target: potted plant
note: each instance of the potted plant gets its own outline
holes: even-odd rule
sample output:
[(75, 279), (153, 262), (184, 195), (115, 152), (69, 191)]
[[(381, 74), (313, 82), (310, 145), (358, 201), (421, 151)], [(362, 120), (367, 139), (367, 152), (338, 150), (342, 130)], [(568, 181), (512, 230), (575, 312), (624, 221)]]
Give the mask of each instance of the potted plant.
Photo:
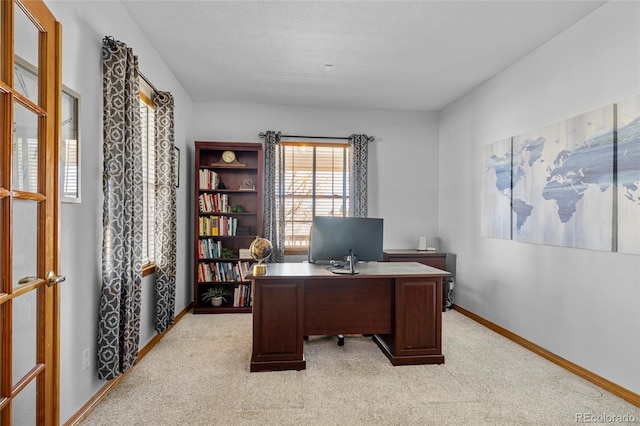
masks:
[(231, 258), (235, 258), (237, 257), (233, 250), (225, 247), (221, 249), (221, 258), (227, 259)]
[(224, 286), (218, 286), (210, 288), (201, 295), (202, 300), (206, 303), (209, 302), (214, 306), (221, 306), (222, 302), (226, 302), (226, 298), (224, 297), (227, 293), (227, 292)]

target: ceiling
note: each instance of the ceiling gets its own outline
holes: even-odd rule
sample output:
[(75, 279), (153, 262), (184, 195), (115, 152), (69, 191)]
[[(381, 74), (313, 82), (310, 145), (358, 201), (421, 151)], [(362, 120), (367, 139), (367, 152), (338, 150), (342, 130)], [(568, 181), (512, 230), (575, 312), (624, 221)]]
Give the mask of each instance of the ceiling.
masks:
[(600, 1), (287, 1), (132, 1), (123, 0), (122, 4), (156, 49), (194, 101), (220, 101), (338, 107), (376, 108), (426, 111), (437, 111), (556, 36), (606, 2)]

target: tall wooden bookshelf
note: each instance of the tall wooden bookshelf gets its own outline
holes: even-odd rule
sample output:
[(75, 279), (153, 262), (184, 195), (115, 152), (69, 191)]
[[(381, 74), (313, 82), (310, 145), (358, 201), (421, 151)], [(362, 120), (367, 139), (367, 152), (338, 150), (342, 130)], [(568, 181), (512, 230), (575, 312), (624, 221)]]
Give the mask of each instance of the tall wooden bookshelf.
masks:
[[(241, 258), (240, 249), (247, 249), (256, 236), (262, 235), (262, 220), (263, 148), (259, 143), (195, 141), (194, 222), (194, 290), (193, 313), (251, 313), (252, 299), (251, 283), (244, 278), (252, 259), (243, 253)], [(215, 286), (223, 286), (228, 289), (223, 305), (216, 307), (202, 301), (202, 293)], [(226, 153), (226, 163), (222, 153)]]

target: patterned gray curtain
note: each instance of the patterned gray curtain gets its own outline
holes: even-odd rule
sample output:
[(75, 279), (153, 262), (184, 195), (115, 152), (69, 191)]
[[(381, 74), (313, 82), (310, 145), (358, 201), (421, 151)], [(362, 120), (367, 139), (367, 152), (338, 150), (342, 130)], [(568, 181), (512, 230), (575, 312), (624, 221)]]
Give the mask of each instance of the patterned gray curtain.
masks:
[(159, 333), (164, 333), (173, 322), (174, 318), (176, 283), (176, 242), (177, 238), (176, 227), (176, 180), (174, 138), (174, 101), (172, 95), (168, 92), (156, 92), (153, 99), (155, 110), (155, 251), (156, 276), (155, 287), (155, 330)]
[(143, 205), (142, 166), (142, 143), (140, 135), (139, 75), (137, 59), (126, 45), (108, 36), (103, 41), (103, 154), (104, 158), (103, 185), (104, 202), (103, 208), (102, 283), (99, 312), (97, 352), (98, 378), (108, 380), (114, 378), (134, 365), (137, 359), (139, 343), (142, 267)]
[(279, 263), (284, 262), (284, 158), (283, 147), (281, 144), (281, 132), (267, 131), (265, 137), (265, 155), (264, 192), (264, 207), (263, 230), (263, 237), (268, 239), (272, 244), (274, 250), (273, 254), (269, 257), (268, 262), (273, 263)]
[(368, 213), (368, 179), (367, 174), (369, 137), (364, 134), (354, 134), (349, 137), (350, 156), (349, 163), (352, 172), (350, 185), (351, 191), (350, 195), (351, 207), (349, 216), (356, 217), (367, 217)]

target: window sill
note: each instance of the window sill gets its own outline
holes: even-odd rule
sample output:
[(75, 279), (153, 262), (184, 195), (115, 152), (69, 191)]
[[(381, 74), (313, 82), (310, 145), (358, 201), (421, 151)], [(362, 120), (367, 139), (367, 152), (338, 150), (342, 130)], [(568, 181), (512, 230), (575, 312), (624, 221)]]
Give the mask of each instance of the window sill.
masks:
[(142, 276), (144, 277), (153, 273), (155, 273), (156, 266), (155, 263), (150, 263), (150, 264), (143, 266), (142, 272)]

